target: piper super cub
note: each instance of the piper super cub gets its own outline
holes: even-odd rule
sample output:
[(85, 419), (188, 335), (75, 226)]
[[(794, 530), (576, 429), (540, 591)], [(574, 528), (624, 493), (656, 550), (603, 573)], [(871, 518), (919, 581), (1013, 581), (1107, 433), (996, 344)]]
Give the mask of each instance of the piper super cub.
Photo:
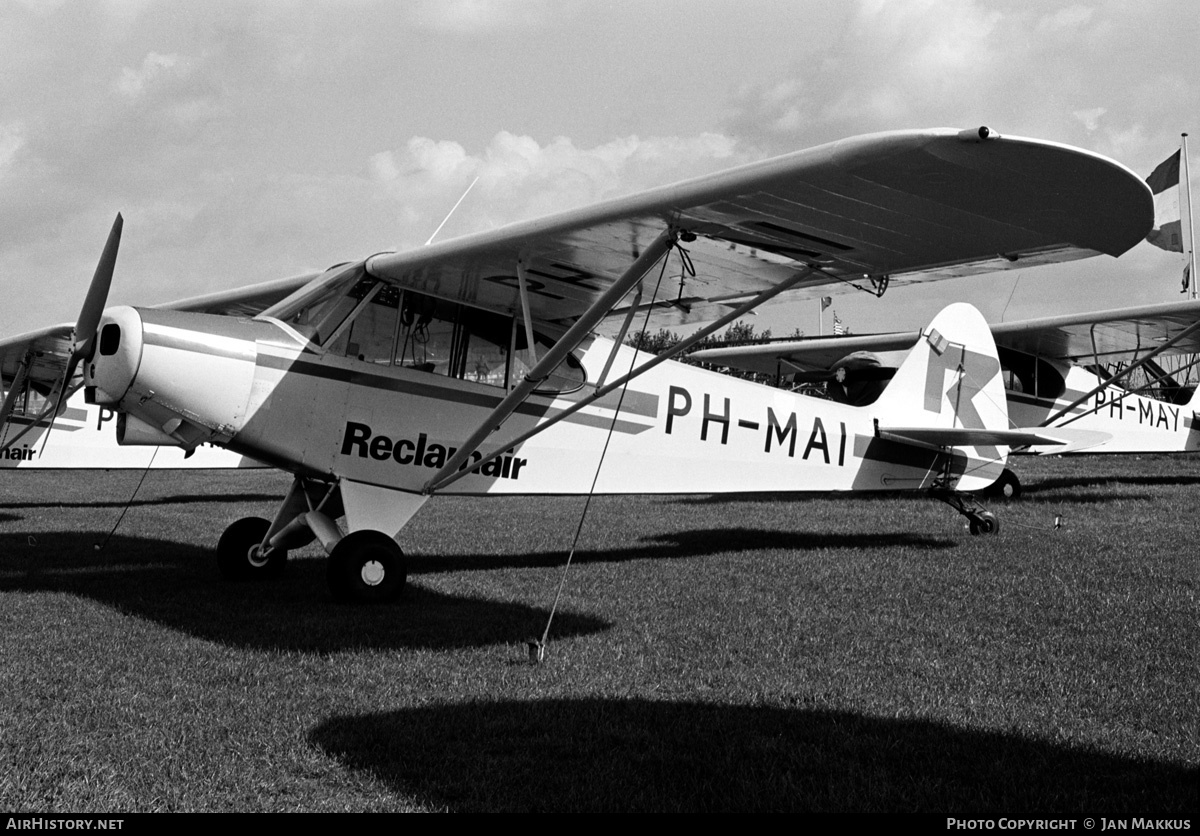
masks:
[[(995, 344), (981, 316), (967, 304), (951, 304), (932, 321), (881, 397), (868, 407), (848, 406), (741, 381), (670, 361), (680, 352), (760, 305), (826, 296), (833, 286), (883, 292), (904, 284), (1123, 252), (1144, 238), (1154, 219), (1150, 190), (1134, 173), (1110, 159), (1059, 144), (1000, 135), (984, 128), (895, 132), (853, 138), (599, 204), (407, 251), (380, 254), (312, 274), (156, 308), (104, 307), (122, 226), (119, 215), (77, 322), (0, 342), (0, 370), (9, 386), (2, 421), (22, 386), (48, 392), (48, 415), (80, 384), (90, 401), (116, 410), (118, 442), (125, 445), (219, 446), (294, 474), (295, 479), (273, 520), (249, 518), (231, 524), (216, 546), (219, 567), (227, 577), (267, 576), (281, 569), (289, 550), (317, 539), (328, 552), (328, 580), (335, 597), (362, 600), (392, 599), (406, 583), (405, 558), (396, 540), (408, 519), (434, 494), (710, 493), (760, 491), (928, 491), (966, 515), (973, 533), (996, 531), (997, 521), (968, 495), (1000, 477), (1010, 447), (1061, 442), (1051, 433), (1010, 427)], [(632, 331), (709, 322), (665, 355), (647, 356), (623, 344)]]

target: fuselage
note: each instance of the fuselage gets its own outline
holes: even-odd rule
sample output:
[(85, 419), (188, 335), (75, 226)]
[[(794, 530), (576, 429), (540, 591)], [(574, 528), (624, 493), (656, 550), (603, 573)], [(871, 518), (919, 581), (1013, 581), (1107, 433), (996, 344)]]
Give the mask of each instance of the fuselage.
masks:
[[(119, 408), (147, 442), (157, 434), (185, 446), (211, 442), (300, 475), (334, 480), (341, 478), (417, 494), (506, 395), (504, 386), (490, 385), (485, 371), (456, 377), (435, 373), (427, 363), (375, 362), (335, 351), (317, 351), (295, 330), (276, 322), (147, 309), (117, 308), (105, 313), (98, 348), (85, 367), (85, 380), (94, 401)], [(634, 350), (594, 337), (575, 352), (583, 373), (576, 391), (532, 395), (492, 436), (464, 467), (471, 472), (449, 486), (446, 492), (472, 494), (579, 494), (594, 488), (599, 493), (716, 493), (721, 492), (887, 490), (928, 487), (952, 463), (961, 490), (984, 486), (997, 476), (989, 469), (968, 467), (962, 456), (878, 439), (876, 429), (877, 412), (795, 394), (668, 361), (518, 446), (487, 462), (481, 457), (594, 390), (607, 366), (609, 381), (631, 368)]]
[[(1129, 453), (1180, 452), (1200, 449), (1200, 425), (1194, 411), (1195, 403), (1175, 404), (1129, 392), (1116, 386), (1109, 386), (1098, 391), (1054, 421), (1047, 431), (1051, 436), (1057, 427), (1096, 433), (1096, 438), (1063, 451), (1047, 448), (1037, 451), (1045, 453)], [(1051, 364), (1064, 381), (1063, 391), (1052, 398), (1010, 390), (1006, 393), (1010, 418), (1016, 426), (1033, 427), (1038, 426), (1098, 386), (1102, 382), (1095, 373), (1080, 366), (1057, 363)]]

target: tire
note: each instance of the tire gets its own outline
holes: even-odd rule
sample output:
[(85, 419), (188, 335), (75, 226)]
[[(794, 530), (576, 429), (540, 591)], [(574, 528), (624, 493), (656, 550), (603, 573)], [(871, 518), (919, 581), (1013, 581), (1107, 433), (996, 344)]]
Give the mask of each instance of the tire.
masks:
[(346, 535), (337, 544), (328, 557), (327, 577), (330, 590), (336, 600), (363, 603), (382, 603), (395, 600), (401, 593), (407, 581), (406, 559), (403, 552), (392, 538), (378, 531), (363, 530)]
[(994, 534), (999, 532), (999, 521), (991, 512), (985, 512), (980, 515), (978, 523), (979, 533), (984, 534)]
[(286, 564), (287, 550), (273, 549), (264, 557), (258, 549), (270, 526), (270, 522), (264, 518), (251, 517), (238, 520), (229, 526), (222, 535), (217, 546), (217, 562), (220, 573), (224, 579), (238, 581), (279, 577)]

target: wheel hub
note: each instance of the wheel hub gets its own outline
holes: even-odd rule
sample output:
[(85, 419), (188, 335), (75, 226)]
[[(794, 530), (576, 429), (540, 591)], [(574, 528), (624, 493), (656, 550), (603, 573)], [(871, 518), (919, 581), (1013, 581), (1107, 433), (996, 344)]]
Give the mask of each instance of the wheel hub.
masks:
[(262, 568), (268, 564), (271, 552), (267, 550), (262, 549), (260, 545), (254, 545), (248, 550), (247, 557), (249, 564), (255, 568)]
[(384, 565), (378, 561), (370, 560), (363, 564), (361, 570), (361, 580), (368, 586), (374, 587), (383, 582), (386, 572)]

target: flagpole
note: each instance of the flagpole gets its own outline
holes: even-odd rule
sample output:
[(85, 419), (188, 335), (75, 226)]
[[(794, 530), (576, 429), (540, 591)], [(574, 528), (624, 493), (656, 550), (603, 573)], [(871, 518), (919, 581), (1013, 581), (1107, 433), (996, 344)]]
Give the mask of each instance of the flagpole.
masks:
[(1190, 171), (1186, 142), (1188, 134), (1184, 131), (1181, 142), (1181, 153), (1183, 166), (1181, 179), (1181, 187), (1186, 189), (1188, 217), (1189, 221), (1188, 226), (1189, 233), (1188, 242), (1190, 298), (1194, 300), (1197, 299), (1197, 279), (1195, 255), (1195, 249), (1194, 226), (1190, 188)]

